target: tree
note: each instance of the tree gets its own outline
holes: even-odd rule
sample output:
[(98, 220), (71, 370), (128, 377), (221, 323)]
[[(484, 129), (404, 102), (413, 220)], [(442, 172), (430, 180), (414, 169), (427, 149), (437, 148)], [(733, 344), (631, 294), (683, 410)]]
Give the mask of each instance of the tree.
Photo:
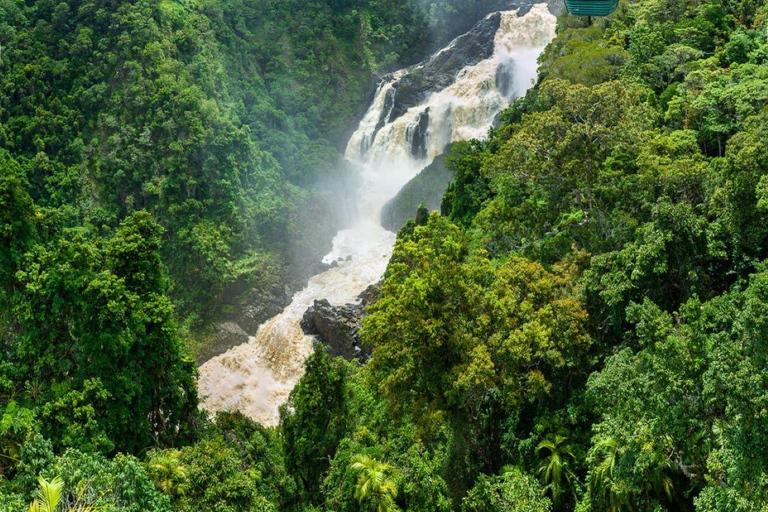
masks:
[(591, 473), (590, 485), (595, 493), (607, 502), (609, 512), (627, 512), (632, 510), (633, 503), (636, 498), (626, 482), (615, 477), (615, 468), (622, 451), (614, 437), (600, 439), (595, 445), (594, 452), (603, 455)]
[(498, 476), (481, 475), (477, 482), (462, 501), (461, 512), (549, 512), (551, 508), (551, 503), (549, 499), (543, 496), (543, 490), (533, 477), (524, 473), (518, 468), (511, 467)]
[(399, 239), (379, 299), (372, 307), (364, 325), (363, 338), (375, 348), (371, 366), (387, 399), (395, 409), (469, 411), (480, 405), (489, 389), (498, 388), (508, 404), (518, 404), (551, 390), (551, 377), (566, 378), (562, 371), (575, 364), (591, 341), (582, 328), (584, 317), (578, 303), (564, 295), (566, 282), (525, 258), (512, 258), (495, 268), (483, 253), (469, 254), (466, 238), (445, 218), (433, 212), (425, 226), (416, 227), (412, 239)]
[(391, 512), (399, 510), (394, 501), (397, 496), (397, 487), (394, 480), (389, 476), (395, 468), (389, 464), (384, 463), (366, 455), (356, 455), (351, 458), (349, 468), (357, 474), (357, 482), (354, 495), (359, 503), (369, 502), (372, 509), (378, 512)]
[[(24, 254), (34, 240), (35, 231), (34, 216), (35, 211), (33, 201), (22, 185), (17, 176), (6, 174), (8, 169), (2, 169), (0, 176), (0, 300), (7, 301), (14, 281), (14, 273), (21, 263)], [(0, 149), (0, 159), (3, 155)]]
[(346, 384), (349, 372), (349, 365), (342, 358), (332, 358), (324, 348), (320, 347), (305, 362), (306, 371), (302, 379), (292, 391), (286, 404), (282, 405), (280, 423), (287, 464), (290, 471), (302, 485), (302, 490), (311, 502), (319, 499), (319, 490), (323, 477), (329, 466), (329, 460), (335, 452), (348, 427), (348, 405), (346, 399)]
[(577, 478), (575, 474), (571, 469), (569, 463), (575, 459), (572, 449), (566, 437), (559, 434), (556, 434), (541, 441), (536, 448), (537, 454), (545, 453), (545, 458), (540, 461), (537, 473), (545, 491), (550, 493), (554, 508), (557, 509), (561, 506), (564, 495), (570, 490), (572, 491)]
[(176, 324), (175, 311), (162, 283), (163, 270), (158, 256), (160, 227), (143, 211), (130, 216), (110, 240), (104, 240), (88, 231), (70, 231), (57, 225), (56, 221), (41, 214), (39, 222), (48, 226), (48, 240), (33, 245), (25, 252), (23, 268), (13, 274), (17, 283), (5, 324), (14, 326), (14, 334), (3, 339), (6, 363), (0, 370), (11, 372), (12, 382), (39, 381), (24, 398), (23, 405), (36, 406), (44, 420), (42, 432), (60, 446), (109, 452), (114, 449), (136, 452), (154, 443), (170, 443), (193, 434), (192, 426), (198, 414), (193, 361), (188, 357)]
[(36, 491), (36, 495), (27, 512), (57, 512), (58, 509), (64, 512), (94, 512), (94, 508), (81, 502), (78, 496), (73, 505), (65, 505), (63, 501), (65, 481), (60, 477), (56, 475), (50, 482), (41, 477), (37, 478), (39, 487)]
[(411, 416), (420, 428), (420, 436), (429, 441), (447, 425), (452, 431), (449, 484), (459, 498), (474, 481), (476, 473), (497, 471), (503, 462), (502, 444), (515, 436), (520, 425), (515, 419), (535, 414), (536, 405), (550, 398), (555, 402), (576, 376), (577, 369), (592, 341), (583, 328), (586, 318), (579, 303), (568, 295), (568, 279), (548, 272), (539, 264), (517, 256), (495, 265), (483, 251), (470, 253), (465, 235), (447, 219), (434, 212), (423, 226), (416, 226), (411, 236), (399, 238), (377, 302), (370, 307), (362, 331), (363, 340), (375, 348), (368, 367), (393, 416)]
[(483, 205), (491, 196), (491, 191), (488, 185), (488, 181), (481, 173), (482, 164), (487, 156), (487, 144), (477, 140), (455, 142), (451, 145), (445, 161), (447, 168), (453, 172), (454, 178), (445, 191), (441, 204), (441, 212), (458, 225), (468, 227)]
[(260, 493), (262, 475), (255, 465), (247, 463), (240, 445), (229, 446), (222, 435), (209, 440), (203, 440), (193, 445), (180, 449), (178, 453), (178, 462), (187, 468), (187, 488), (185, 494), (178, 504), (191, 512), (206, 512), (215, 510), (219, 512), (235, 512), (259, 510), (274, 512), (278, 508)]
[(29, 508), (29, 512), (55, 512), (60, 505), (63, 493), (64, 483), (63, 478), (56, 476), (50, 482), (41, 477), (38, 478), (39, 487), (36, 492), (36, 496)]
[(583, 29), (568, 28), (559, 33), (548, 49), (544, 51), (541, 73), (541, 77), (565, 79), (571, 82), (591, 86), (616, 78), (628, 57), (627, 52), (614, 41), (605, 41), (602, 30), (596, 26)]
[[(620, 243), (620, 240), (606, 240), (603, 234), (605, 226), (614, 224), (616, 217), (614, 211), (623, 191), (621, 186), (622, 174), (603, 169), (604, 162), (618, 163), (635, 160), (640, 143), (646, 139), (652, 117), (648, 107), (642, 101), (644, 90), (639, 86), (620, 80), (602, 83), (589, 87), (559, 79), (543, 81), (538, 94), (539, 107), (508, 128), (510, 135), (507, 140), (499, 141), (500, 148), (491, 158), (487, 158), (480, 173), (486, 179), (490, 179), (490, 189), (496, 194), (477, 215), (474, 222), (478, 240), (493, 258), (519, 251), (544, 261), (555, 261), (569, 252), (574, 241), (590, 252), (602, 252), (608, 244)], [(635, 206), (632, 200), (627, 205)]]
[(162, 454), (158, 453), (152, 455), (146, 466), (149, 474), (152, 479), (160, 490), (169, 496), (173, 500), (180, 498), (186, 494), (188, 483), (187, 470), (173, 454)]

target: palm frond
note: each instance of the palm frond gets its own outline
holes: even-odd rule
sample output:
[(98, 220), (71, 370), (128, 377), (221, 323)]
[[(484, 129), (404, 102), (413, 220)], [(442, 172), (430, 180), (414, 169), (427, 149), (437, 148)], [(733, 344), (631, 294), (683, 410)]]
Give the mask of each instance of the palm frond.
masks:
[(64, 483), (63, 479), (61, 477), (57, 476), (50, 481), (50, 482), (41, 477), (38, 477), (38, 483), (39, 487), (36, 493), (36, 501), (39, 500), (40, 512), (55, 512), (61, 501), (63, 493)]

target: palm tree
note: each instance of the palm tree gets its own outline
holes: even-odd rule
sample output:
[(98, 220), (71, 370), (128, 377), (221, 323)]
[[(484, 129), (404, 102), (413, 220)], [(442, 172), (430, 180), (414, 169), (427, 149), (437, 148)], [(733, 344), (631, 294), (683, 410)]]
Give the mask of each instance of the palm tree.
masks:
[(63, 493), (64, 483), (63, 479), (58, 476), (49, 481), (41, 477), (38, 477), (39, 490), (37, 489), (35, 497), (27, 512), (55, 512), (61, 502)]
[(569, 469), (569, 460), (575, 460), (571, 445), (567, 443), (567, 438), (558, 434), (541, 441), (536, 449), (536, 453), (547, 452), (548, 454), (540, 463), (537, 472), (545, 491), (550, 492), (555, 509), (559, 508), (563, 494), (573, 487), (573, 482), (577, 480), (576, 475)]
[(609, 512), (623, 512), (632, 509), (632, 495), (625, 481), (614, 479), (614, 470), (617, 462), (623, 451), (619, 446), (617, 440), (612, 437), (608, 437), (599, 441), (595, 446), (595, 451), (604, 451), (605, 455), (593, 472), (590, 484), (595, 489), (601, 491), (601, 496), (609, 501)]
[(356, 455), (351, 458), (350, 468), (358, 474), (354, 497), (361, 503), (365, 500), (369, 500), (377, 512), (392, 512), (398, 510), (394, 500), (397, 496), (397, 488), (395, 482), (387, 474), (393, 471), (394, 467), (366, 455)]
[(147, 465), (152, 479), (160, 490), (173, 499), (183, 496), (186, 492), (187, 486), (187, 470), (176, 458), (171, 456), (159, 455), (151, 459)]
[[(665, 435), (660, 438), (647, 442), (642, 446), (642, 450), (646, 452), (655, 453), (659, 456), (659, 463), (653, 470), (648, 479), (651, 482), (654, 492), (660, 495), (664, 495), (671, 500), (674, 493), (674, 484), (668, 473), (671, 469), (671, 462), (668, 454), (676, 452), (672, 438), (668, 435)], [(689, 470), (680, 459), (680, 468), (685, 472)], [(664, 444), (660, 447), (656, 444), (660, 441)]]
[(62, 512), (94, 512), (95, 508), (89, 505), (86, 505), (81, 502), (79, 497), (76, 497), (76, 501), (73, 505), (69, 507), (62, 503), (62, 499), (64, 490), (64, 481), (60, 476), (56, 476), (50, 482), (41, 477), (38, 478), (39, 489), (35, 492), (36, 495), (27, 512), (55, 512), (59, 510)]

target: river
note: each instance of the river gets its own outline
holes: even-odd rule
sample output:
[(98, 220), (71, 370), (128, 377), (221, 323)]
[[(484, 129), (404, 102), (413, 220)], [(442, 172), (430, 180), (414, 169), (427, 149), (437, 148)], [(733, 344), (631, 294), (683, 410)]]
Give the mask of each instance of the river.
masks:
[[(304, 334), (300, 327), (302, 315), (315, 299), (325, 298), (332, 304), (354, 303), (362, 290), (381, 279), (395, 243), (395, 234), (381, 227), (380, 216), (383, 205), (452, 141), (484, 138), (498, 113), (533, 85), (537, 71), (537, 58), (554, 36), (556, 20), (545, 4), (536, 4), (522, 17), (514, 11), (503, 12), (493, 40), (493, 48), (489, 57), (460, 69), (448, 86), (433, 92), (420, 103), (412, 106), (394, 119), (390, 119), (396, 84), (410, 73), (418, 73), (420, 64), (394, 73), (382, 81), (366, 114), (348, 143), (345, 157), (357, 165), (360, 175), (357, 197), (359, 216), (354, 226), (335, 235), (331, 252), (323, 258), (325, 262), (342, 260), (339, 265), (311, 278), (305, 288), (294, 295), (290, 304), (280, 313), (263, 324), (250, 340), (201, 365), (198, 385), (203, 408), (209, 411), (239, 410), (256, 421), (268, 426), (277, 424), (279, 417), (278, 409), (303, 374), (303, 364), (312, 351), (312, 338)], [(431, 57), (451, 50), (454, 41)]]

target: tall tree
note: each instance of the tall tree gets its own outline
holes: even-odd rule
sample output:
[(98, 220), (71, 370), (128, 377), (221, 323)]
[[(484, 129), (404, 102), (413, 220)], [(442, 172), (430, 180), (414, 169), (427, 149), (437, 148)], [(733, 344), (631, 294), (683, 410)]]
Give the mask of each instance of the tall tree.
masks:
[(350, 462), (350, 469), (357, 474), (357, 482), (355, 490), (355, 498), (361, 503), (368, 502), (371, 508), (377, 512), (393, 512), (399, 510), (394, 501), (397, 496), (397, 486), (391, 477), (394, 467), (389, 464), (381, 462), (367, 455), (355, 455)]
[(570, 463), (575, 459), (572, 447), (565, 436), (556, 434), (541, 441), (536, 448), (537, 454), (543, 454), (544, 458), (540, 461), (537, 472), (546, 492), (550, 493), (554, 508), (558, 509), (562, 506), (565, 493), (572, 492), (577, 480), (576, 475), (570, 467)]

